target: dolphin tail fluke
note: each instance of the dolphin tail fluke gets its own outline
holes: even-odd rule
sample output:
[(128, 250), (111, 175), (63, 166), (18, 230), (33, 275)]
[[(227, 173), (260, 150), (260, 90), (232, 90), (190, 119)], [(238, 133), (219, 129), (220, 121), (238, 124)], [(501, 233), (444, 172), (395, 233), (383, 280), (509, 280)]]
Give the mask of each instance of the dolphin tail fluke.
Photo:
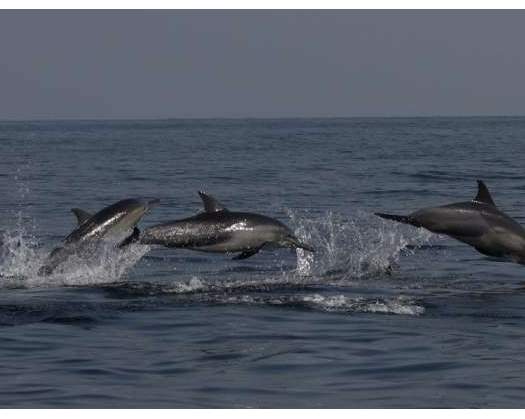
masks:
[(381, 213), (376, 213), (374, 214), (384, 219), (390, 220), (406, 224), (414, 225), (413, 221), (411, 220), (409, 216), (397, 215)]

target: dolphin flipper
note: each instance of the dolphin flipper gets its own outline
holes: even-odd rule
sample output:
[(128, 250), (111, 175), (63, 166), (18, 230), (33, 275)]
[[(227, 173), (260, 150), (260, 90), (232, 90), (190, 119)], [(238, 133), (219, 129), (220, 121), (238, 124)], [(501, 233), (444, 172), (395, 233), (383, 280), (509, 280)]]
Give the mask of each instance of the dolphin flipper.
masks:
[(263, 246), (260, 246), (260, 247), (247, 250), (244, 251), (237, 255), (232, 258), (232, 260), (241, 260), (246, 259), (256, 254), (260, 251)]
[(132, 234), (125, 239), (116, 247), (121, 248), (122, 248), (127, 246), (138, 241), (140, 237), (140, 232), (139, 228), (135, 227), (133, 230)]

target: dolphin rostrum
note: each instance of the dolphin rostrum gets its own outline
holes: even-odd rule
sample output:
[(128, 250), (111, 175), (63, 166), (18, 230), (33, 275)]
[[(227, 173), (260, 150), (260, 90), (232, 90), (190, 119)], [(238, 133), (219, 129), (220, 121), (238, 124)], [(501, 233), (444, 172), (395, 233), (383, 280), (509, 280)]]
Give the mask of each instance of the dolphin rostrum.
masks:
[(229, 253), (240, 253), (232, 259), (244, 259), (254, 255), (267, 245), (272, 245), (277, 247), (298, 248), (313, 251), (312, 247), (300, 241), (287, 226), (275, 219), (259, 214), (244, 212), (234, 212), (227, 209), (213, 197), (202, 192), (198, 192), (204, 204), (204, 211), (194, 216), (157, 225), (145, 229), (139, 240), (143, 244), (153, 244), (208, 252)]
[(478, 180), (478, 194), (472, 201), (456, 203), (442, 206), (422, 209), (405, 216), (380, 213), (376, 213), (379, 217), (424, 228), (435, 233), (447, 235), (472, 246), (479, 252), (487, 256), (500, 257), (509, 257), (517, 263), (525, 264), (525, 229), (514, 220), (497, 208), (486, 186), (482, 181)]
[[(46, 261), (39, 271), (40, 276), (50, 274), (71, 255), (79, 255), (94, 244), (101, 241), (114, 243), (122, 247), (136, 240), (140, 233), (136, 226), (144, 214), (153, 206), (158, 204), (159, 200), (150, 200), (127, 199), (116, 202), (93, 215), (78, 208), (71, 209), (77, 219), (79, 225), (64, 240), (64, 245), (56, 248), (51, 252)], [(130, 232), (132, 232), (127, 238), (126, 235)]]

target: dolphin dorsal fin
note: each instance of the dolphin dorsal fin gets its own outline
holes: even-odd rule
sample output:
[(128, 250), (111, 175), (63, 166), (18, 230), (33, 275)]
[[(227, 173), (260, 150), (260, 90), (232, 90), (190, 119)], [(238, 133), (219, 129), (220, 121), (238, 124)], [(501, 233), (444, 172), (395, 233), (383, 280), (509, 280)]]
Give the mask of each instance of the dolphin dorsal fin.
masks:
[(86, 211), (83, 210), (78, 208), (72, 208), (71, 210), (76, 217), (78, 222), (79, 227), (81, 225), (90, 218), (91, 218), (92, 215)]
[(198, 192), (202, 200), (204, 205), (205, 212), (210, 213), (218, 212), (223, 211), (227, 211), (227, 209), (218, 201), (213, 197), (201, 191)]
[(475, 198), (474, 197), (474, 201), (491, 205), (496, 206), (493, 200), (487, 187), (483, 181), (479, 180), (477, 180), (478, 186), (478, 192)]

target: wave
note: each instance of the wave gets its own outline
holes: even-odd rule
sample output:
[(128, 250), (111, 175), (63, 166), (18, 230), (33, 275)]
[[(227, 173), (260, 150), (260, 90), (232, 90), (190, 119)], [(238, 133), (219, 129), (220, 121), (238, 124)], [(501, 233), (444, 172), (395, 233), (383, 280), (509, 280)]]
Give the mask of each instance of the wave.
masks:
[(416, 316), (424, 313), (424, 307), (416, 303), (415, 301), (403, 296), (388, 298), (383, 298), (379, 297), (375, 298), (351, 297), (343, 295), (332, 295), (324, 296), (320, 294), (308, 294), (306, 295), (280, 296), (263, 297), (246, 295), (228, 297), (224, 299), (223, 303), (234, 304), (257, 304), (290, 307), (296, 307), (327, 312), (352, 313), (378, 313), (389, 314), (412, 315)]
[[(375, 313), (409, 315), (422, 315), (425, 311), (423, 306), (415, 300), (407, 296), (379, 297), (367, 297), (338, 294), (323, 295), (324, 288), (321, 284), (295, 283), (273, 280), (267, 280), (263, 282), (235, 281), (222, 280), (213, 282), (204, 280), (193, 276), (188, 282), (180, 281), (171, 284), (149, 283), (127, 283), (108, 285), (104, 286), (105, 291), (115, 298), (159, 297), (166, 296), (177, 298), (179, 302), (190, 303), (221, 304), (260, 305), (277, 306), (306, 309), (327, 312), (352, 313)], [(317, 290), (314, 294), (309, 292)]]

